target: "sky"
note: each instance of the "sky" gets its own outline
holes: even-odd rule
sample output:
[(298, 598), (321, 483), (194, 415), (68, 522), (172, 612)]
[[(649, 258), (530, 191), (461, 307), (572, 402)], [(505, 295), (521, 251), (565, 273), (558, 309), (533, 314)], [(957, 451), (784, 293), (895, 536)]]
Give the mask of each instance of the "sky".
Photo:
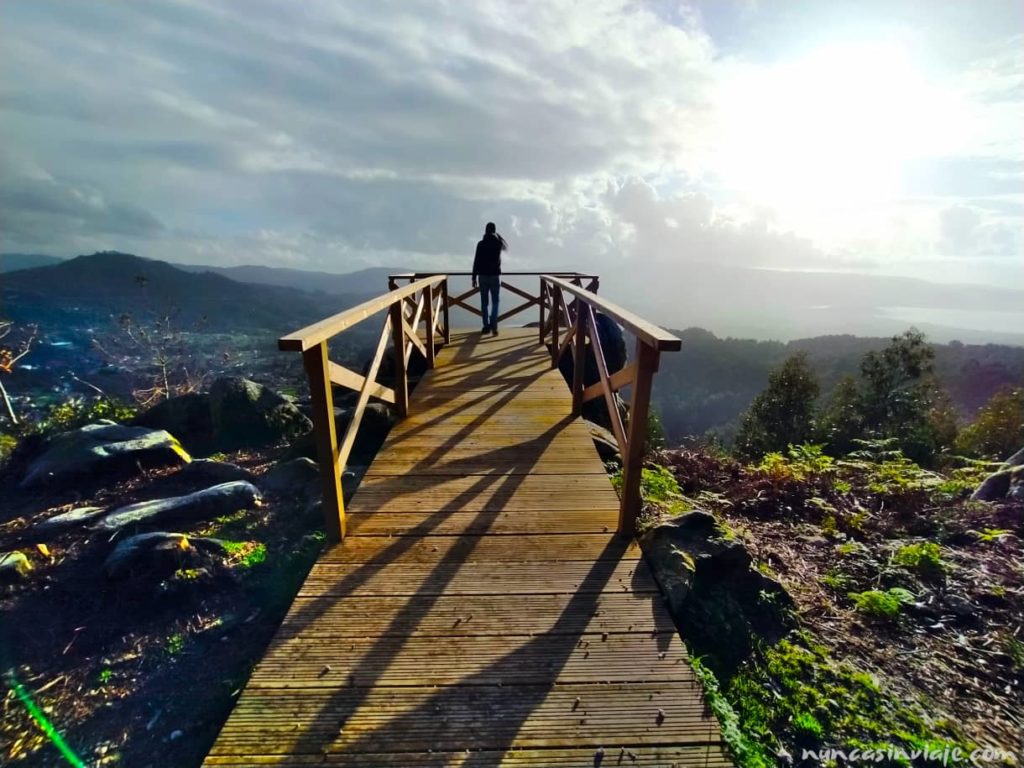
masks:
[(755, 269), (855, 273), (1024, 290), (1024, 3), (885, 0), (718, 0), (700, 3), (610, 0), (423, 1), (105, 0), (2, 0), (0, 21), (0, 250), (70, 256), (109, 248), (176, 262), (217, 265), (258, 264), (342, 272), (378, 265), (437, 270), (465, 269), (487, 220), (510, 241), (507, 270), (581, 269), (632, 285), (634, 301), (653, 282), (720, 273), (715, 302), (729, 302), (728, 282)]

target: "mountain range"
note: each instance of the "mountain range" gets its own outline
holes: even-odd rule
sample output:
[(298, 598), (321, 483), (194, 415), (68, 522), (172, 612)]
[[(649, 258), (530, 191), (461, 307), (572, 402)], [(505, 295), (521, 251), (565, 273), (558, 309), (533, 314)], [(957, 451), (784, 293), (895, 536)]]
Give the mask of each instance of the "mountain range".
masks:
[(174, 315), (180, 327), (198, 326), (217, 331), (248, 330), (288, 331), (340, 311), (368, 298), (367, 292), (327, 293), (273, 285), (245, 283), (208, 271), (192, 273), (167, 263), (109, 250), (48, 265), (6, 272), (0, 280), (0, 309), (13, 319), (52, 327), (102, 321), (125, 314)]

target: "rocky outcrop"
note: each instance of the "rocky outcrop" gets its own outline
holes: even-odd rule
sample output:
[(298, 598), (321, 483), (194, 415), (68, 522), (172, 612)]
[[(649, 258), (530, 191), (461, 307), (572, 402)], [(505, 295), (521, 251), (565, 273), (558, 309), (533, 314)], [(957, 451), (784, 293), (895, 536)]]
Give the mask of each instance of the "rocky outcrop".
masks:
[(584, 420), (584, 423), (588, 430), (599, 455), (602, 461), (607, 462), (613, 462), (621, 464), (622, 459), (617, 442), (614, 435), (607, 429), (592, 422)]
[(261, 485), (265, 490), (275, 493), (290, 493), (310, 495), (319, 490), (319, 469), (315, 461), (305, 457), (299, 457), (279, 463), (272, 468), (261, 478)]
[(238, 480), (252, 481), (254, 477), (253, 473), (246, 469), (235, 464), (211, 459), (196, 459), (176, 473), (173, 477), (174, 481), (190, 483), (194, 486), (205, 486)]
[(313, 423), (291, 402), (276, 392), (255, 382), (239, 377), (224, 377), (216, 380), (210, 389), (209, 396), (212, 420), (217, 444), (222, 448), (253, 446), (269, 444), (284, 438), (295, 438), (310, 432)]
[(38, 487), (45, 484), (61, 484), (76, 480), (87, 479), (91, 480), (138, 472), (139, 468), (149, 468), (188, 463), (190, 456), (169, 432), (137, 426), (127, 426), (106, 422), (99, 422), (53, 436), (47, 441), (40, 454), (30, 461), (20, 485), (25, 488)]
[(268, 387), (241, 377), (223, 377), (215, 380), (207, 394), (189, 394), (167, 400), (146, 411), (135, 419), (135, 424), (168, 430), (178, 437), (189, 450), (201, 454), (214, 451), (266, 445), (285, 439), (295, 439), (310, 432), (313, 423), (293, 403)]
[[(380, 448), (390, 429), (399, 420), (394, 411), (384, 403), (372, 402), (367, 404), (350, 456), (350, 465), (368, 463)], [(316, 459), (316, 451), (314, 435), (309, 433), (293, 443), (292, 455)], [(340, 442), (351, 420), (352, 409), (335, 408), (335, 427)]]
[(261, 498), (258, 489), (250, 483), (243, 481), (233, 481), (182, 496), (140, 502), (117, 508), (99, 520), (95, 527), (101, 530), (112, 531), (134, 525), (152, 525), (170, 520), (204, 520), (229, 514), (255, 505)]
[[(623, 331), (613, 319), (601, 313), (595, 313), (595, 320), (609, 375), (626, 366), (628, 356)], [(606, 403), (603, 397), (584, 403), (582, 414), (584, 418), (605, 428), (611, 428), (611, 421)], [(599, 382), (599, 373), (594, 353), (588, 345), (584, 367), (584, 387)], [(570, 387), (573, 381), (575, 364), (570, 347), (560, 358), (558, 367)], [(624, 419), (628, 410), (624, 402), (616, 395), (617, 406)]]
[(208, 394), (190, 393), (162, 401), (135, 417), (132, 423), (141, 426), (165, 430), (177, 437), (190, 452), (201, 453), (210, 450), (214, 443), (214, 431)]
[(1024, 502), (1024, 448), (1006, 460), (997, 471), (986, 478), (971, 496), (971, 500), (992, 502), (1007, 501)]
[(724, 671), (738, 667), (761, 641), (772, 643), (784, 636), (795, 624), (792, 599), (780, 583), (752, 567), (752, 557), (741, 542), (719, 524), (712, 514), (695, 509), (647, 531), (640, 540), (645, 559), (651, 568), (680, 631), (698, 649), (713, 649), (716, 664)]
[(158, 575), (170, 575), (179, 569), (200, 567), (209, 559), (203, 555), (222, 555), (227, 552), (224, 543), (217, 539), (200, 537), (191, 537), (181, 533), (152, 532), (136, 535), (122, 540), (106, 558), (104, 568), (109, 578), (115, 579), (142, 572)]
[(33, 527), (33, 532), (40, 534), (53, 534), (71, 528), (86, 524), (103, 516), (107, 511), (106, 507), (86, 506), (62, 513), (36, 523)]

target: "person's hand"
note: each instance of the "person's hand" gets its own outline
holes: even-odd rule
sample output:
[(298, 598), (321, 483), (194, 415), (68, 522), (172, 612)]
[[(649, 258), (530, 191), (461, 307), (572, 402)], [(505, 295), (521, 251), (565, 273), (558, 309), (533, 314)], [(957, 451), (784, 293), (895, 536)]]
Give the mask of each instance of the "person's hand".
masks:
[(472, 278), (472, 288), (477, 288), (477, 280), (476, 278)]

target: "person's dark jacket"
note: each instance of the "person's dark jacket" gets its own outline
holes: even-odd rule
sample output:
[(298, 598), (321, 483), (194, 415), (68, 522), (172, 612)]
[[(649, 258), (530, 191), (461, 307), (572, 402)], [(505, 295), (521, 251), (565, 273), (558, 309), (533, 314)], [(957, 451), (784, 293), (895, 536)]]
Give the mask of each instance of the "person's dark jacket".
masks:
[(496, 235), (486, 234), (477, 244), (472, 273), (474, 279), (479, 275), (501, 275), (501, 259), (502, 245), (501, 241)]

